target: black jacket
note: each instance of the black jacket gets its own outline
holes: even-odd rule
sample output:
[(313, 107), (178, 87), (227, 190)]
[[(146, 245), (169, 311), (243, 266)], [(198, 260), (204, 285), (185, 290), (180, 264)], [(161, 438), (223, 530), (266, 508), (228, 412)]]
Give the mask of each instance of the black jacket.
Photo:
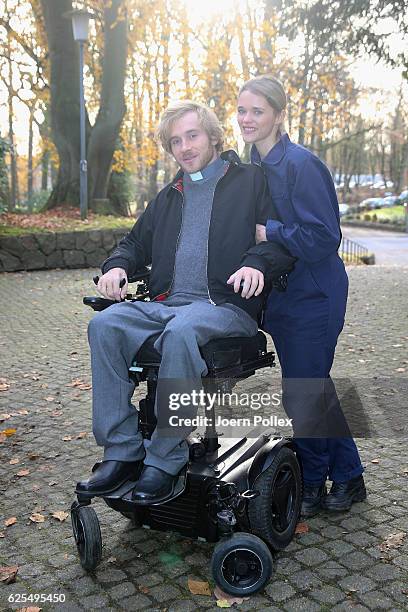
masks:
[[(268, 219), (277, 218), (262, 171), (258, 166), (242, 164), (234, 151), (228, 151), (221, 156), (229, 162), (224, 175), (218, 182), (215, 190), (209, 230), (207, 271), (209, 298), (214, 304), (232, 303), (243, 309), (256, 319), (262, 306), (262, 296), (254, 296), (247, 300), (233, 290), (233, 285), (226, 285), (227, 278), (243, 266), (250, 266), (263, 272), (266, 278), (271, 280), (292, 269), (295, 260), (284, 247), (274, 243), (265, 242), (255, 245), (255, 224), (265, 224)], [(103, 274), (115, 267), (123, 268), (129, 276), (144, 265), (152, 265), (149, 288), (152, 300), (162, 300), (169, 295), (173, 280), (176, 250), (182, 222), (183, 193), (182, 170), (172, 182), (165, 186), (148, 205), (131, 230), (121, 241), (111, 255), (102, 265)]]

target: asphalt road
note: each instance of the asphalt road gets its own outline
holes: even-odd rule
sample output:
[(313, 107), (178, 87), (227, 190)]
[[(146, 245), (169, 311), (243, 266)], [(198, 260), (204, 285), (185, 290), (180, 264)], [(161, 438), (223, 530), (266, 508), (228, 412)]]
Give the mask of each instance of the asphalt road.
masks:
[(374, 229), (346, 226), (342, 227), (343, 236), (352, 240), (368, 248), (369, 252), (375, 253), (376, 264), (387, 265), (408, 265), (408, 234)]

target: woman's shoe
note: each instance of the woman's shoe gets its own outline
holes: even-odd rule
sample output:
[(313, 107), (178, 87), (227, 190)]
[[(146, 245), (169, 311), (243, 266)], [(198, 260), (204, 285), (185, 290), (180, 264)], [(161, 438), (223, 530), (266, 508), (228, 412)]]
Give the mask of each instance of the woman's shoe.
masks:
[(312, 517), (318, 513), (322, 506), (322, 500), (326, 497), (327, 493), (326, 487), (326, 483), (322, 483), (321, 485), (312, 485), (304, 483), (303, 488), (303, 495), (301, 509), (301, 517), (308, 518)]
[(366, 499), (367, 495), (364, 480), (362, 475), (345, 482), (333, 482), (331, 489), (329, 493), (322, 502), (322, 507), (329, 512), (337, 512), (349, 510), (354, 502), (360, 502)]

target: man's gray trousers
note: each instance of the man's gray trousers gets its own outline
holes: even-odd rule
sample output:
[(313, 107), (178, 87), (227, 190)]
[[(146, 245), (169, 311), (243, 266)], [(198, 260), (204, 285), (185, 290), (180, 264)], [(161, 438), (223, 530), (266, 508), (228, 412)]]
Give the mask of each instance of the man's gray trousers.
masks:
[[(162, 356), (158, 379), (172, 379), (196, 381), (195, 389), (201, 388), (201, 376), (207, 374), (207, 368), (198, 348), (217, 337), (252, 336), (257, 333), (257, 324), (247, 313), (233, 305), (225, 304), (217, 306), (203, 300), (184, 305), (172, 306), (154, 302), (124, 302), (115, 304), (94, 316), (89, 325), (88, 334), (91, 351), (93, 393), (93, 431), (97, 444), (104, 447), (104, 460), (136, 461), (145, 457), (144, 463), (161, 469), (171, 474), (177, 474), (188, 460), (188, 449), (183, 437), (162, 437), (156, 429), (150, 441), (144, 440), (138, 429), (138, 413), (131, 402), (135, 386), (129, 379), (128, 370), (134, 357), (146, 339), (153, 335), (160, 334), (154, 345), (156, 349)], [(191, 419), (196, 415), (197, 409), (191, 406)], [(156, 397), (156, 409), (160, 401)]]

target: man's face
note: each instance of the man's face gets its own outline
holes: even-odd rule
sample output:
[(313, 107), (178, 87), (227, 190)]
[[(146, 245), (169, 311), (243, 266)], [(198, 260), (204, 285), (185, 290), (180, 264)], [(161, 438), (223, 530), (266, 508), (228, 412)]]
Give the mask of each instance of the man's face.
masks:
[(175, 159), (179, 164), (183, 171), (191, 174), (200, 171), (217, 158), (216, 141), (210, 139), (205, 130), (201, 127), (197, 113), (194, 111), (189, 111), (173, 124), (170, 134), (170, 141), (171, 151)]

